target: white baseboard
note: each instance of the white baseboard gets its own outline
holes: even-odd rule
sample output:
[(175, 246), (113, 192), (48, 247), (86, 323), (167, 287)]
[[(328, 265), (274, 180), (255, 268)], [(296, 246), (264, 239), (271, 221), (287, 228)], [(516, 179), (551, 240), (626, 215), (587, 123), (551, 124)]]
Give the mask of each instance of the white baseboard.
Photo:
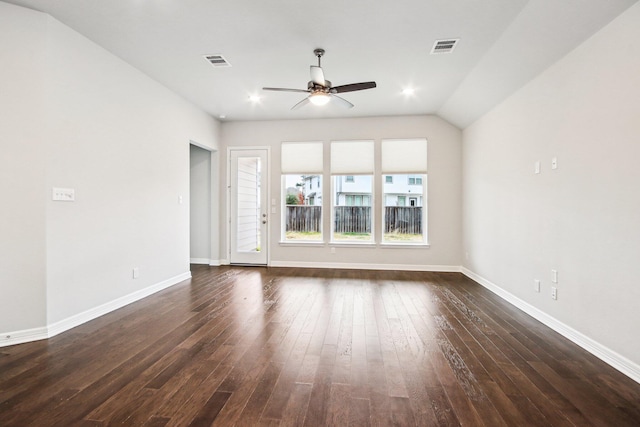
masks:
[(45, 327), (6, 333), (0, 333), (0, 347), (35, 341), (52, 337), (87, 322), (139, 300), (190, 278), (192, 273), (186, 272), (143, 289), (137, 291), (70, 317), (46, 326)]
[(614, 351), (576, 330), (510, 293), (495, 284), (462, 266), (460, 271), (465, 275), (510, 303), (568, 339), (640, 384), (640, 366)]
[(48, 338), (47, 329), (46, 327), (39, 327), (41, 328), (36, 328), (19, 331), (1, 333), (0, 338), (0, 347), (9, 346), (29, 342), (36, 341)]
[(211, 266), (219, 266), (224, 265), (223, 260), (209, 260), (208, 265)]
[(144, 298), (150, 295), (174, 285), (187, 279), (191, 278), (191, 272), (189, 271), (143, 289), (137, 291), (73, 316), (50, 325), (48, 325), (48, 336), (51, 337), (80, 325), (108, 313)]
[(397, 264), (377, 264), (355, 263), (333, 263), (311, 262), (283, 261), (272, 261), (268, 266), (273, 267), (313, 268), (334, 269), (347, 269), (370, 270), (386, 270), (409, 271), (444, 272), (460, 272), (460, 266), (438, 265), (419, 265)]
[(190, 258), (190, 264), (200, 264), (209, 265), (211, 260), (204, 258)]

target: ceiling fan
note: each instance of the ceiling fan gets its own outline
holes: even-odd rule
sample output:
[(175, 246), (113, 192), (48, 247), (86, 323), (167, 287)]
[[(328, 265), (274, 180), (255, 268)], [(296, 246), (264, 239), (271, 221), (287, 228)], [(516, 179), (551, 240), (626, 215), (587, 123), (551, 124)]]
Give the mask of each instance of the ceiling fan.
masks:
[(310, 93), (307, 97), (293, 106), (292, 110), (297, 109), (311, 102), (313, 105), (324, 105), (332, 100), (345, 107), (350, 108), (355, 107), (352, 103), (336, 94), (375, 88), (377, 84), (372, 81), (342, 85), (338, 86), (332, 86), (330, 81), (325, 80), (323, 71), (321, 67), (321, 57), (325, 54), (325, 49), (314, 49), (314, 54), (318, 59), (318, 66), (310, 66), (311, 79), (306, 90), (300, 89), (278, 88), (264, 87), (263, 90), (290, 92), (295, 92)]

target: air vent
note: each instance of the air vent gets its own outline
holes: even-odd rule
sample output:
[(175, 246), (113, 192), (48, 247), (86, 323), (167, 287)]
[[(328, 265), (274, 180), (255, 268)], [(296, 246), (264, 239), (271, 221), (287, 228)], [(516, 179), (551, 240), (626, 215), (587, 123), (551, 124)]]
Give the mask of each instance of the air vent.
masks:
[(436, 54), (451, 53), (454, 49), (460, 39), (445, 39), (443, 40), (436, 40), (434, 44), (432, 49), (431, 54)]
[(210, 55), (204, 55), (204, 57), (212, 66), (217, 68), (222, 67), (231, 67), (231, 64), (221, 55), (217, 54), (214, 54)]

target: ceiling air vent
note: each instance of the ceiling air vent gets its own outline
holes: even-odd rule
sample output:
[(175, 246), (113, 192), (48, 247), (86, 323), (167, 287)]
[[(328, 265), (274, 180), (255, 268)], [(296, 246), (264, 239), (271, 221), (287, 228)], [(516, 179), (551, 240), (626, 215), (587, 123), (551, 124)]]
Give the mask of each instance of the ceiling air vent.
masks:
[(231, 67), (231, 64), (221, 55), (217, 54), (214, 54), (210, 55), (204, 55), (204, 57), (212, 66), (217, 68), (222, 67)]
[(432, 49), (431, 54), (436, 54), (451, 53), (454, 49), (460, 39), (444, 39), (442, 40), (436, 40), (434, 44)]

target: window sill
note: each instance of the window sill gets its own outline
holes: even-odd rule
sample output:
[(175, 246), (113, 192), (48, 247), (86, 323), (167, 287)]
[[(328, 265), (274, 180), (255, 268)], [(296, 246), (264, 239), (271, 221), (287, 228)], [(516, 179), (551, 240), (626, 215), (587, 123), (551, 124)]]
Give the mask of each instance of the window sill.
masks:
[(290, 247), (314, 247), (325, 246), (325, 242), (321, 241), (307, 241), (301, 240), (299, 241), (281, 241), (280, 240), (279, 245), (285, 247), (289, 246)]
[(380, 243), (379, 247), (383, 248), (394, 249), (396, 248), (401, 249), (415, 248), (426, 249), (430, 248), (430, 244), (422, 243)]
[(362, 242), (360, 243), (356, 241), (342, 242), (332, 241), (334, 242), (329, 242), (329, 246), (342, 247), (365, 248), (376, 248), (377, 244), (374, 242)]

